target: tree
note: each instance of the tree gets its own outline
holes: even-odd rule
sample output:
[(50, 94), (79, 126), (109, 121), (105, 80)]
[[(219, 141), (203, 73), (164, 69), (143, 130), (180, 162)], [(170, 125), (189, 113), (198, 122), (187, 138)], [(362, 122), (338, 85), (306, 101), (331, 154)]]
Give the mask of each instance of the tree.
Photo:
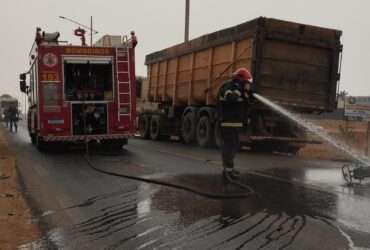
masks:
[(4, 94), (0, 96), (1, 98), (8, 99), (12, 98), (12, 96), (8, 94)]

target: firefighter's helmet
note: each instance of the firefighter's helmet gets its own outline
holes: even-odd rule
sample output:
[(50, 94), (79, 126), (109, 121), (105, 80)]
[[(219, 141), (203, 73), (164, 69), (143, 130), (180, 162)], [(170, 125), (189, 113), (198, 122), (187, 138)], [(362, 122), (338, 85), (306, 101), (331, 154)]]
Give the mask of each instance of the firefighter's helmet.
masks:
[(252, 83), (252, 76), (249, 70), (245, 68), (240, 68), (236, 70), (232, 75), (233, 78), (238, 78), (246, 82)]

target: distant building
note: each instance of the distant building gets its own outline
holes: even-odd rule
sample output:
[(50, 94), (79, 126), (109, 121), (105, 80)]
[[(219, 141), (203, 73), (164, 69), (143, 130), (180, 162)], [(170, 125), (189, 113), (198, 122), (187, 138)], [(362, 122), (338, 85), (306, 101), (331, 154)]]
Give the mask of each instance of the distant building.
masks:
[(4, 94), (0, 96), (0, 107), (3, 107), (3, 105), (8, 105), (10, 103), (14, 103), (18, 104), (18, 100), (15, 98), (7, 94)]
[(306, 115), (307, 118), (318, 119), (340, 120), (363, 121), (370, 121), (370, 96), (338, 96), (338, 105), (337, 109), (332, 112), (327, 112), (317, 115), (316, 114), (310, 115)]
[(3, 118), (4, 110), (8, 108), (9, 106), (14, 105), (18, 106), (18, 100), (15, 98), (7, 94), (4, 94), (0, 96), (0, 120), (4, 119)]
[(348, 96), (345, 98), (344, 109), (344, 114), (347, 119), (351, 120), (370, 121), (370, 96)]

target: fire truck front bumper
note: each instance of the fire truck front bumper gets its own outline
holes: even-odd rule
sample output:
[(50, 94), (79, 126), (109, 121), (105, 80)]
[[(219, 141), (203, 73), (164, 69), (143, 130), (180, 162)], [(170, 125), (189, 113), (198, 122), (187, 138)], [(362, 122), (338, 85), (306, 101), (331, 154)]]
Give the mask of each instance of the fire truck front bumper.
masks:
[(54, 135), (43, 136), (43, 140), (47, 142), (70, 142), (89, 141), (111, 140), (127, 139), (131, 136), (128, 134), (121, 134), (115, 135), (112, 134), (108, 135), (84, 135), (64, 136), (52, 136)]

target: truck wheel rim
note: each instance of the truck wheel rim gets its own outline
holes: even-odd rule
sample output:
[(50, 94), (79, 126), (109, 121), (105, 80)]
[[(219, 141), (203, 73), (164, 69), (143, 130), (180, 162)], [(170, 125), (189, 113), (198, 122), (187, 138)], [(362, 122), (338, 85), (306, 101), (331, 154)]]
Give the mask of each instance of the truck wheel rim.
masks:
[(207, 134), (207, 125), (204, 121), (200, 121), (199, 128), (199, 134), (201, 138), (205, 138)]

